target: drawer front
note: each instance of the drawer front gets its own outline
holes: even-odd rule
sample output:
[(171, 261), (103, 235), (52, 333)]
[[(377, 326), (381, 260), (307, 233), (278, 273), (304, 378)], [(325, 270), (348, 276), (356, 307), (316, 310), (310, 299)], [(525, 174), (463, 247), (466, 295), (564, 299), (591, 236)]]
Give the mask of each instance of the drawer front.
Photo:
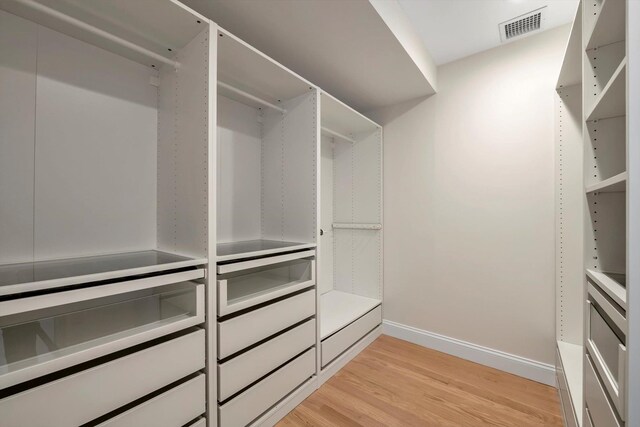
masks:
[(591, 416), (591, 420), (594, 427), (620, 427), (621, 425), (616, 416), (615, 410), (610, 403), (602, 386), (597, 376), (590, 357), (585, 355), (585, 401), (587, 409), (587, 413)]
[(372, 330), (382, 322), (382, 307), (378, 306), (346, 327), (322, 341), (321, 354), (322, 352), (322, 366), (325, 366)]
[(194, 423), (187, 426), (185, 427), (206, 427), (206, 419), (207, 418), (203, 417), (194, 422)]
[(310, 258), (299, 258), (292, 260), (268, 265), (238, 272), (217, 276), (218, 304), (218, 317), (223, 316), (252, 307), (315, 285), (315, 261)]
[(205, 394), (205, 387), (206, 383), (204, 373), (196, 377), (150, 400), (103, 423), (98, 425), (102, 427), (121, 427), (142, 426), (165, 427), (180, 427), (206, 412)]
[(222, 359), (305, 319), (315, 315), (316, 305), (315, 291), (313, 289), (239, 316), (222, 322), (218, 322), (218, 358)]
[(189, 334), (49, 383), (0, 400), (0, 411), (3, 427), (55, 427), (77, 426), (83, 424), (144, 396), (177, 380), (204, 368), (205, 364), (205, 334), (203, 329)]
[(226, 399), (302, 352), (315, 344), (316, 334), (316, 320), (312, 319), (256, 347), (218, 366), (218, 400), (222, 401)]
[(315, 374), (315, 347), (307, 351), (300, 356), (279, 369), (252, 387), (223, 405), (219, 406), (219, 425), (233, 427), (245, 426), (262, 414), (309, 378)]
[(565, 375), (559, 353), (556, 350), (556, 361), (557, 371), (556, 373), (559, 392), (566, 427), (578, 427), (576, 415), (573, 406), (569, 393)]
[(625, 325), (613, 319), (620, 314), (615, 309), (593, 286), (589, 285), (588, 301), (586, 306), (587, 320), (587, 333), (586, 346), (590, 353), (592, 363), (596, 371), (602, 379), (604, 387), (620, 414), (624, 414), (624, 387), (626, 360), (626, 347), (622, 341), (623, 333), (619, 326)]

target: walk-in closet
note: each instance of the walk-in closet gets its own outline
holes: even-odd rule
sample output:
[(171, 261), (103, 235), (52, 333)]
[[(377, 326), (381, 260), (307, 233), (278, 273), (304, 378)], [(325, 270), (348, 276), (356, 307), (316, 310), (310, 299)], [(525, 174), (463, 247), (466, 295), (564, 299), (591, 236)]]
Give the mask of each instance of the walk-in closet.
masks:
[(0, 427), (81, 427), (507, 426), (638, 427), (640, 421), (640, 0), (290, 0), (0, 0)]

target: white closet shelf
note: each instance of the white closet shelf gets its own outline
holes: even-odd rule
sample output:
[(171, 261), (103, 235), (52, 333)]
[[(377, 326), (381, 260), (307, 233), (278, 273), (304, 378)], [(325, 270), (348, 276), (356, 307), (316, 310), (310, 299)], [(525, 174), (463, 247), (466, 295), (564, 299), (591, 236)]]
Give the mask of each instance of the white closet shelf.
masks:
[(584, 352), (583, 346), (569, 343), (557, 340), (557, 344), (561, 359), (562, 365), (568, 385), (573, 406), (576, 414), (582, 414), (582, 371)]
[(577, 11), (573, 23), (563, 62), (556, 86), (558, 89), (564, 87), (580, 84), (582, 80), (582, 3), (579, 3)]
[(601, 6), (600, 13), (598, 16), (588, 40), (586, 47), (587, 50), (613, 43), (625, 40), (625, 34), (626, 26), (620, 24), (625, 22), (625, 2), (616, 0), (604, 0)]
[(372, 230), (382, 230), (382, 224), (378, 223), (333, 223), (331, 228), (338, 229), (351, 229)]
[(31, 262), (4, 265), (0, 266), (0, 296), (43, 290), (91, 282), (116, 279), (125, 277), (159, 272), (207, 264), (207, 258), (191, 258), (175, 254), (152, 250), (84, 257)]
[[(339, 134), (346, 135), (357, 135), (370, 133), (375, 131), (381, 127), (363, 115), (327, 93), (323, 92), (321, 98), (321, 123), (323, 129), (328, 129)], [(348, 141), (354, 139), (349, 137)]]
[(327, 136), (340, 139), (341, 140), (351, 143), (356, 143), (355, 139), (349, 136), (344, 135), (336, 131), (330, 129), (324, 126), (321, 129), (322, 133)]
[(374, 308), (381, 304), (381, 300), (361, 296), (339, 291), (333, 290), (326, 293), (321, 296), (321, 310), (320, 314), (321, 336), (323, 340), (351, 323)]
[(614, 117), (622, 116), (626, 114), (626, 68), (627, 60), (624, 58), (613, 74), (600, 94), (598, 95), (590, 112), (587, 116), (587, 121), (597, 120)]
[[(0, 7), (12, 13), (73, 37), (143, 64), (156, 66), (164, 63), (173, 66), (180, 65), (172, 58), (176, 51), (185, 46), (202, 31), (207, 27), (208, 20), (184, 7), (178, 2), (169, 1), (141, 0), (132, 1), (120, 0), (101, 2), (78, 0), (67, 0), (63, 2), (54, 2), (38, 0), (0, 0)], [(148, 12), (153, 8), (153, 14)]]
[(268, 240), (251, 240), (245, 241), (222, 243), (217, 244), (217, 262), (238, 260), (239, 259), (255, 257), (271, 255), (286, 252), (313, 248), (317, 247), (315, 243), (305, 243)]
[(625, 274), (607, 273), (601, 272), (587, 268), (586, 272), (587, 276), (614, 300), (621, 307), (625, 310), (627, 309), (627, 296), (625, 284)]
[(619, 174), (587, 187), (586, 189), (586, 193), (603, 192), (625, 192), (626, 190), (627, 172), (623, 172)]

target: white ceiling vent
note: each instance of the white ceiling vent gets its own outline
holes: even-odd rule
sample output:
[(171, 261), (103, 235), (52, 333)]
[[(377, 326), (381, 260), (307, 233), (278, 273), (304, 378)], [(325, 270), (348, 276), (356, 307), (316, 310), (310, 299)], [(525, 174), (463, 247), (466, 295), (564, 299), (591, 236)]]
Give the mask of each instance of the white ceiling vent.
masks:
[(500, 34), (502, 42), (509, 41), (534, 32), (544, 29), (545, 25), (545, 6), (501, 23), (499, 25)]

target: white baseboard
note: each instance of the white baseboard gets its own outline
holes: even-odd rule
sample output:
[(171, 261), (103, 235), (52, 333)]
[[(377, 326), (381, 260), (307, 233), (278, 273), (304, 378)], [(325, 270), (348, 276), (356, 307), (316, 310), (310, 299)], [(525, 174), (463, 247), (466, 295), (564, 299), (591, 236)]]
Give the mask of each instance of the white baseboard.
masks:
[(383, 320), (383, 333), (390, 336), (404, 340), (432, 349), (500, 370), (551, 386), (556, 387), (555, 366), (482, 346), (394, 322), (387, 320)]

